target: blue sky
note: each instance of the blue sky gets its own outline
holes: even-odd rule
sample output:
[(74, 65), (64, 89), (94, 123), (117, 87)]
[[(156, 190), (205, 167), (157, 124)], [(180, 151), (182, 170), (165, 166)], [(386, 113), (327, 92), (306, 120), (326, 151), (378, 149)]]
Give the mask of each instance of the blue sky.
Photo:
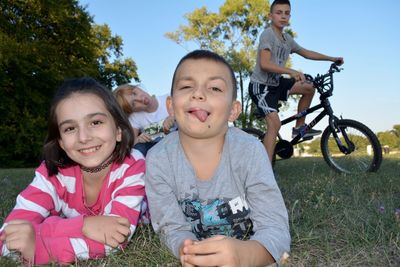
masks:
[[(335, 90), (331, 102), (336, 114), (351, 119), (359, 120), (376, 132), (390, 130), (394, 124), (400, 124), (400, 86), (397, 80), (400, 75), (400, 21), (397, 17), (400, 9), (400, 1), (394, 0), (373, 1), (369, 0), (292, 0), (291, 28), (297, 33), (296, 41), (305, 48), (333, 56), (343, 56), (345, 60), (344, 70), (335, 76)], [(182, 47), (164, 37), (165, 33), (177, 30), (180, 25), (186, 25), (185, 14), (203, 6), (215, 12), (225, 2), (221, 0), (149, 0), (145, 1), (135, 0), (80, 0), (80, 4), (85, 5), (97, 24), (109, 24), (113, 34), (120, 35), (124, 40), (123, 50), (124, 56), (133, 58), (137, 65), (139, 76), (145, 89), (151, 93), (158, 94), (169, 93), (172, 76), (177, 63), (185, 54), (196, 47), (192, 45)], [(297, 55), (293, 55), (293, 68), (311, 74), (323, 73), (330, 67), (328, 62), (309, 61)], [(293, 114), (296, 106), (292, 104), (287, 112), (281, 113), (284, 117)], [(312, 103), (318, 103), (317, 96)], [(318, 125), (320, 129), (324, 129), (324, 125)]]

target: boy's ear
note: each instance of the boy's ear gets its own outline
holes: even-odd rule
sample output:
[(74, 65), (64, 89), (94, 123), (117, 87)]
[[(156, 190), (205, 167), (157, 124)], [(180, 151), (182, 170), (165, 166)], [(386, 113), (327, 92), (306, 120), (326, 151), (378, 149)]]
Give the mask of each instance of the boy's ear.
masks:
[(239, 116), (242, 110), (241, 103), (239, 101), (235, 100), (232, 104), (230, 113), (228, 121), (231, 122), (235, 121)]
[(170, 96), (168, 96), (166, 100), (166, 102), (167, 110), (170, 116), (174, 116), (173, 104), (172, 97)]

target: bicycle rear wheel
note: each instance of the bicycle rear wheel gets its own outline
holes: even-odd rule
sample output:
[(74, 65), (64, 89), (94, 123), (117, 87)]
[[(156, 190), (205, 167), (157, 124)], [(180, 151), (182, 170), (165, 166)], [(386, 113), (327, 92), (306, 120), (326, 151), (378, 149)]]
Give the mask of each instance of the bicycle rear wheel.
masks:
[(252, 128), (242, 128), (243, 131), (249, 134), (254, 136), (260, 140), (261, 141), (263, 141), (264, 136), (264, 132), (258, 129)]
[(339, 172), (351, 174), (369, 172), (376, 172), (380, 167), (382, 159), (382, 151), (381, 146), (377, 137), (367, 126), (359, 122), (352, 120), (342, 119), (344, 120), (337, 120), (335, 124), (335, 131), (337, 134), (340, 142), (347, 151), (341, 151), (333, 135), (329, 126), (324, 131), (321, 138), (321, 149), (324, 159), (330, 167)]

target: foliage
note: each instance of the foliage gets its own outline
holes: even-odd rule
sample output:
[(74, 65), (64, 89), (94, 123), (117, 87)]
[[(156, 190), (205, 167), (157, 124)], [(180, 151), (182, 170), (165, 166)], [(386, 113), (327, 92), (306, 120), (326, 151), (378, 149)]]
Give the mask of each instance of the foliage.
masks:
[[(0, 115), (2, 119), (0, 123), (0, 166), (28, 166), (32, 164), (37, 164), (40, 151), (46, 130), (47, 109), (55, 89), (65, 77), (92, 76), (110, 87), (115, 84), (124, 83), (133, 78), (138, 80), (135, 62), (131, 59), (122, 60), (122, 39), (117, 36), (111, 36), (111, 32), (106, 25), (101, 26), (93, 25), (92, 19), (85, 9), (75, 0), (44, 1), (36, 0), (19, 1), (15, 0), (1, 0), (0, 5), (0, 68), (0, 98), (2, 102), (0, 109)], [(109, 57), (114, 57), (116, 61), (110, 62)]]
[(382, 145), (383, 146), (387, 146), (390, 148), (394, 148), (399, 149), (400, 147), (400, 124), (396, 124), (398, 125), (394, 125), (392, 130), (383, 132), (379, 132), (377, 135)]
[[(134, 61), (130, 58), (122, 59), (122, 51), (123, 41), (121, 37), (117, 35), (113, 36), (112, 37), (110, 28), (106, 25), (92, 25), (92, 44), (95, 49), (95, 55), (98, 64), (99, 78), (98, 78), (102, 83), (110, 88), (120, 84), (129, 83), (132, 78), (136, 81), (140, 81), (137, 72), (137, 67)], [(109, 62), (111, 58), (115, 58), (113, 62)]]
[(250, 76), (255, 64), (256, 54), (255, 44), (258, 36), (267, 25), (269, 8), (269, 1), (261, 0), (227, 0), (220, 8), (218, 13), (211, 12), (205, 7), (200, 8), (195, 10), (191, 13), (185, 15), (188, 22), (188, 26), (180, 26), (178, 31), (166, 33), (166, 37), (181, 45), (186, 42), (193, 41), (202, 49), (209, 49), (223, 56), (231, 65), (237, 77), (241, 103), (243, 112), (238, 123), (240, 127), (247, 127), (253, 123), (253, 117), (249, 118), (249, 114), (252, 108), (250, 99), (246, 92), (248, 90), (244, 86), (244, 80)]

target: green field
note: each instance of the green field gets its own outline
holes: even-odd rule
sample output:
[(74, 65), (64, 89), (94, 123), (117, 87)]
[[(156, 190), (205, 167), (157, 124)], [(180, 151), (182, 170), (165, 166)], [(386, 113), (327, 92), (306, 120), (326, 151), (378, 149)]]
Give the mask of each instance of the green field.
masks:
[[(292, 239), (291, 251), (287, 266), (400, 266), (400, 156), (385, 156), (380, 170), (376, 173), (369, 173), (356, 176), (340, 175), (331, 171), (321, 158), (297, 158), (276, 162), (275, 169), (277, 180), (283, 194), (289, 214)], [(149, 226), (141, 226), (136, 233), (134, 239), (125, 251), (98, 261), (79, 262), (74, 266), (179, 266), (178, 262), (160, 243), (158, 237), (154, 234)], [(32, 179), (33, 169), (0, 169), (0, 223), (13, 207), (16, 195)], [(0, 262), (0, 266), (17, 266), (15, 262), (2, 258)]]

